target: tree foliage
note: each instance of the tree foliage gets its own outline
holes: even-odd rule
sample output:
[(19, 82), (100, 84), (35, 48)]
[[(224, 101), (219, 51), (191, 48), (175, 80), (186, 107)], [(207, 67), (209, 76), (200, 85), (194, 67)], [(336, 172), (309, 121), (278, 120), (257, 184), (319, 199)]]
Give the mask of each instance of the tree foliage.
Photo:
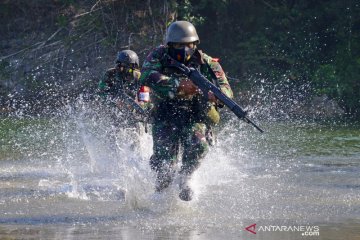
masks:
[(203, 40), (201, 45), (213, 54), (222, 58), (223, 64), (230, 74), (241, 79), (241, 87), (249, 87), (259, 85), (259, 81), (254, 81), (254, 75), (266, 82), (268, 86), (274, 86), (279, 83), (284, 84), (284, 80), (295, 90), (307, 83), (313, 90), (312, 94), (324, 94), (337, 101), (348, 114), (360, 116), (360, 109), (360, 59), (360, 2), (355, 0), (342, 1), (338, 0), (328, 1), (305, 1), (283, 0), (267, 1), (247, 0), (239, 1), (233, 0), (221, 1), (203, 0), (199, 1), (192, 1), (195, 16), (200, 15), (205, 19), (199, 27), (200, 36)]
[[(173, 20), (188, 20), (194, 23), (198, 31), (201, 43), (199, 47), (214, 57), (219, 57), (224, 68), (230, 77), (234, 77), (232, 84), (236, 91), (247, 97), (246, 93), (256, 89), (267, 92), (268, 98), (280, 98), (281, 102), (286, 103), (293, 99), (297, 102), (303, 101), (314, 95), (324, 95), (337, 101), (348, 115), (360, 117), (360, 2), (356, 0), (309, 1), (279, 0), (270, 1), (264, 0), (163, 0), (159, 1), (115, 0), (86, 0), (82, 1), (62, 0), (14, 0), (0, 2), (1, 35), (0, 92), (3, 98), (10, 92), (18, 92), (23, 89), (23, 95), (34, 96), (45, 95), (52, 91), (66, 93), (74, 91), (78, 94), (80, 90), (93, 88), (98, 78), (106, 68), (113, 64), (113, 59), (117, 51), (128, 48), (135, 50), (142, 60), (152, 48), (162, 43), (166, 28)], [(277, 94), (284, 91), (288, 94)]]

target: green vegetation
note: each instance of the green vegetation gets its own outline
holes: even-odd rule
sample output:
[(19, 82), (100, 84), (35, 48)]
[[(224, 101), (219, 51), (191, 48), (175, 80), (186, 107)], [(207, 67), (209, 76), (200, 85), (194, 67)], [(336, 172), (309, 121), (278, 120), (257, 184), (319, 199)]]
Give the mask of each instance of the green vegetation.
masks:
[(61, 135), (54, 122), (43, 118), (42, 119), (28, 118), (0, 118), (0, 160), (19, 159), (26, 157), (31, 157), (35, 154), (41, 153), (46, 154), (53, 146), (55, 144), (61, 145), (61, 141), (56, 137)]
[[(0, 57), (8, 56), (0, 61), (0, 100), (14, 90), (14, 86), (24, 86), (25, 90), (22, 94), (32, 98), (35, 92), (37, 99), (50, 97), (45, 92), (55, 87), (60, 95), (75, 95), (95, 87), (99, 76), (113, 63), (113, 59), (117, 51), (128, 48), (135, 50), (143, 60), (149, 51), (162, 42), (167, 25), (175, 20), (190, 20), (196, 25), (201, 41), (200, 48), (215, 57), (219, 57), (224, 68), (230, 77), (237, 78), (231, 82), (233, 87), (246, 98), (246, 93), (251, 91), (259, 95), (262, 88), (270, 98), (279, 98), (281, 94), (275, 94), (276, 90), (286, 94), (279, 101), (286, 102), (293, 98), (297, 102), (310, 101), (314, 95), (325, 96), (336, 101), (348, 116), (356, 119), (360, 117), (360, 2), (351, 0), (312, 1), (277, 0), (273, 1), (257, 0), (222, 0), (182, 0), (140, 1), (136, 0), (114, 1), (107, 0), (103, 1), (31, 1), (7, 1), (0, 3), (0, 18), (3, 23), (0, 27), (0, 33), (6, 41), (2, 41)], [(284, 110), (295, 108), (285, 105)], [(25, 84), (25, 80), (34, 82)], [(45, 90), (39, 94), (39, 88)]]
[(21, 131), (21, 129), (29, 124), (29, 120), (19, 120), (5, 119), (1, 119), (0, 122), (0, 147), (1, 145), (0, 152), (0, 160), (9, 159), (14, 157), (12, 156), (17, 156), (17, 158), (20, 154), (20, 150), (16, 144), (15, 145), (16, 134)]
[(204, 23), (198, 26), (204, 49), (208, 49), (215, 55), (223, 58), (222, 62), (228, 71), (243, 80), (242, 86), (255, 86), (251, 77), (258, 76), (264, 79), (267, 85), (274, 86), (285, 79), (289, 82), (291, 87), (296, 88), (304, 84), (310, 84), (315, 94), (324, 94), (337, 101), (347, 114), (360, 118), (360, 3), (356, 1), (256, 1), (218, 1), (204, 0), (199, 3), (193, 1), (195, 17), (199, 14), (205, 18)]

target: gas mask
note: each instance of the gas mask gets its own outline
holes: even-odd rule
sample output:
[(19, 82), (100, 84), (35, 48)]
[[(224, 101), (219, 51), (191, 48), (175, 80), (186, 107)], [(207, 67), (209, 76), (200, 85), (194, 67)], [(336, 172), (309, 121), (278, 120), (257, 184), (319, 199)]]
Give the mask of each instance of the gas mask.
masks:
[(191, 57), (194, 54), (195, 50), (195, 46), (194, 48), (190, 48), (187, 46), (183, 46), (182, 48), (178, 48), (170, 47), (169, 50), (169, 55), (176, 60), (182, 63), (186, 63)]

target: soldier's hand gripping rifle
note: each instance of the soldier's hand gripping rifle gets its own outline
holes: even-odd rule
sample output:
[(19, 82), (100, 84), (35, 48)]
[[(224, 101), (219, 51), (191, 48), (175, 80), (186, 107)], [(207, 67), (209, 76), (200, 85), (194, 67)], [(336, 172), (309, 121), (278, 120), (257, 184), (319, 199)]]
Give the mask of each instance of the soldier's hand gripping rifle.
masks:
[(237, 103), (228, 97), (216, 86), (211, 82), (196, 69), (190, 68), (179, 62), (171, 58), (171, 63), (166, 67), (174, 67), (178, 69), (187, 76), (188, 76), (191, 81), (205, 94), (206, 94), (210, 91), (225, 105), (238, 117), (243, 120), (247, 123), (253, 126), (263, 134), (263, 130), (259, 127), (246, 116), (247, 112), (243, 110)]

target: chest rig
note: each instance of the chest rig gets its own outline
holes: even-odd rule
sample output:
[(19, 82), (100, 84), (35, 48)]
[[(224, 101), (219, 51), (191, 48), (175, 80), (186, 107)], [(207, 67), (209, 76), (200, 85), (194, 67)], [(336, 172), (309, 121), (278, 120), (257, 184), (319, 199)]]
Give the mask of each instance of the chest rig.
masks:
[[(156, 118), (160, 121), (168, 121), (175, 122), (180, 125), (189, 124), (196, 122), (206, 122), (206, 114), (210, 107), (208, 101), (207, 94), (202, 95), (198, 94), (200, 95), (196, 95), (190, 99), (170, 98), (163, 99), (159, 104), (157, 108), (156, 114)], [(179, 82), (183, 79), (187, 79), (187, 76), (185, 75), (175, 67), (171, 67), (173, 59), (168, 56), (166, 52), (160, 62), (162, 66), (161, 73), (169, 77), (173, 78), (177, 78)], [(186, 65), (196, 69), (208, 76), (210, 67), (202, 58), (201, 52), (198, 49), (194, 54), (190, 60)]]
[(139, 81), (131, 76), (132, 75), (127, 75), (123, 73), (118, 73), (117, 71), (114, 76), (112, 82), (113, 80), (114, 91), (118, 92), (119, 91), (123, 91), (129, 96), (134, 99), (137, 97), (137, 92), (139, 88)]

